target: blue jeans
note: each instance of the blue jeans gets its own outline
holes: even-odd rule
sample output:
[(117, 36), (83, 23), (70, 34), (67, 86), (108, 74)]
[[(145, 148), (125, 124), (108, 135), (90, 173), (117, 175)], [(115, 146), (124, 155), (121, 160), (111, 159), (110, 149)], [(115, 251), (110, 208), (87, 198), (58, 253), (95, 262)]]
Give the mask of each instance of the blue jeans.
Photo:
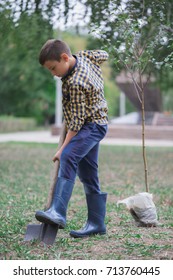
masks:
[(67, 146), (64, 149), (61, 155), (60, 162), (60, 167), (58, 177), (63, 177), (72, 181), (76, 181), (75, 180), (77, 174), (84, 186), (85, 191), (87, 194), (94, 193), (100, 193), (100, 187), (98, 175), (98, 163), (99, 143), (104, 137), (107, 131), (107, 125), (101, 125), (94, 123), (86, 123), (81, 129), (71, 140)]

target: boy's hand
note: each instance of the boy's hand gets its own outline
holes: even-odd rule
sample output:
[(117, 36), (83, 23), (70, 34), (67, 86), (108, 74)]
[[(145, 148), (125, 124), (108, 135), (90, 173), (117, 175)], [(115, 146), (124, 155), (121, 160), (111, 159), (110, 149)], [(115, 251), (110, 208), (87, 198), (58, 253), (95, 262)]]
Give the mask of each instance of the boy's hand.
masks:
[(74, 131), (71, 131), (69, 130), (66, 135), (66, 137), (62, 146), (61, 147), (54, 156), (53, 159), (54, 163), (56, 160), (60, 161), (61, 154), (63, 150), (74, 136), (78, 133)]
[(54, 163), (56, 160), (60, 161), (61, 153), (62, 153), (61, 149), (57, 151), (53, 158)]

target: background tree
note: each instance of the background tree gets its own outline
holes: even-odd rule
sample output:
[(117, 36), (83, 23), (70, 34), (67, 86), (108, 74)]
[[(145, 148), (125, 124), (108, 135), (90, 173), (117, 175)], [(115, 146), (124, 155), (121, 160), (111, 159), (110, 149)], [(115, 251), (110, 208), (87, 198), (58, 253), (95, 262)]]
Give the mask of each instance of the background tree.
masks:
[[(95, 0), (91, 1), (84, 1), (90, 11), (91, 15), (91, 28), (94, 29), (96, 34), (102, 32), (102, 41), (107, 43), (108, 39), (111, 43), (109, 50), (112, 55), (113, 74), (119, 73), (122, 69), (126, 69), (125, 65), (121, 63), (117, 64), (117, 58), (118, 50), (129, 49), (129, 57), (131, 49), (130, 46), (131, 42), (129, 40), (129, 47), (121, 35), (127, 35), (126, 25), (128, 29), (129, 23), (133, 25), (136, 35), (136, 39), (141, 41), (143, 45), (147, 40), (147, 47), (150, 54), (145, 53), (145, 61), (148, 57), (148, 63), (151, 58), (151, 62), (147, 64), (147, 68), (143, 65), (145, 72), (152, 72), (156, 79), (155, 81), (162, 91), (164, 99), (164, 109), (171, 110), (173, 101), (172, 87), (173, 89), (172, 79), (173, 71), (170, 63), (168, 68), (164, 67), (166, 63), (166, 58), (170, 61), (171, 57), (167, 57), (171, 54), (173, 45), (172, 43), (173, 33), (173, 3), (171, 0), (159, 1), (160, 0), (152, 1), (148, 0), (138, 1), (130, 0), (98, 1)], [(141, 56), (141, 60), (144, 59), (144, 52)], [(138, 30), (139, 26), (142, 30)], [(137, 38), (138, 34), (141, 38)], [(114, 51), (116, 47), (117, 51)], [(122, 20), (123, 26), (121, 23)], [(99, 39), (100, 35), (98, 35)]]
[[(128, 25), (127, 15), (131, 16), (130, 20), (135, 28), (135, 24), (142, 27), (142, 37), (140, 37), (141, 42), (150, 37), (150, 51), (152, 51), (152, 60), (150, 66), (145, 68), (145, 72), (151, 71), (151, 67), (158, 83), (164, 93), (164, 101), (165, 109), (172, 109), (171, 104), (173, 104), (172, 83), (172, 78), (173, 72), (171, 68), (167, 69), (163, 67), (163, 60), (166, 58), (171, 59), (170, 55), (172, 47), (172, 40), (173, 4), (171, 0), (160, 1), (112, 0), (102, 0), (98, 1), (94, 0), (75, 0), (71, 1), (67, 0), (16, 0), (0, 0), (0, 36), (1, 42), (0, 47), (1, 55), (0, 60), (1, 74), (0, 81), (1, 85), (0, 90), (0, 114), (10, 114), (30, 116), (35, 116), (40, 123), (54, 113), (55, 87), (54, 80), (49, 78), (49, 76), (38, 64), (38, 53), (42, 45), (48, 38), (56, 36), (53, 27), (57, 26), (64, 19), (63, 23), (69, 25), (70, 20), (78, 18), (77, 25), (82, 18), (82, 24), (90, 22), (90, 28), (102, 33), (102, 37), (99, 43), (99, 47), (105, 44), (109, 39), (114, 49), (109, 47), (109, 53), (113, 55), (111, 59), (114, 65), (113, 78), (126, 66), (118, 62), (117, 57), (118, 50), (125, 48), (129, 48), (129, 57), (130, 55), (130, 49), (121, 38), (124, 30), (120, 25), (120, 20), (124, 19)], [(157, 33), (158, 44), (152, 41), (152, 36)], [(81, 7), (81, 8), (76, 15), (76, 7)], [(115, 108), (112, 112), (117, 112), (117, 105)], [(140, 58), (144, 60), (144, 53)], [(148, 55), (148, 63), (150, 59)], [(89, 47), (92, 48), (92, 43)], [(75, 28), (79, 31), (81, 29)]]
[[(53, 37), (53, 31), (52, 26), (49, 21), (42, 16), (41, 11), (36, 4), (35, 8), (30, 15), (28, 11), (29, 7), (29, 1), (25, 1), (26, 7), (22, 6), (22, 1), (20, 1), (19, 14), (17, 14), (16, 6), (12, 5), (11, 1), (6, 1), (6, 6), (0, 6), (0, 41), (1, 39), (0, 50), (1, 54), (0, 61), (1, 74), (0, 79), (1, 88), (0, 86), (0, 114), (11, 114), (17, 116), (31, 116), (36, 118), (39, 123), (41, 123), (50, 117), (50, 115), (54, 113), (55, 87), (53, 79), (49, 79), (47, 72), (42, 69), (38, 62), (38, 57), (39, 51), (42, 45), (48, 38)], [(39, 1), (35, 1), (37, 5)]]
[[(54, 114), (55, 106), (55, 89), (54, 80), (50, 78), (49, 74), (38, 64), (38, 54), (41, 46), (48, 38), (57, 37), (57, 32), (52, 25), (57, 21), (64, 19), (64, 22), (68, 22), (68, 16), (73, 17), (73, 5), (66, 1), (54, 1), (32, 0), (24, 1), (20, 0), (16, 1), (0, 1), (0, 29), (1, 43), (0, 48), (1, 52), (0, 65), (4, 70), (0, 78), (1, 87), (0, 92), (1, 103), (0, 104), (0, 114), (9, 114), (17, 116), (31, 116), (37, 119), (38, 123), (42, 123), (49, 119)], [(109, 70), (107, 66), (106, 75), (105, 92), (108, 100), (110, 109), (108, 113), (112, 116), (118, 114), (118, 91), (113, 80), (111, 82), (108, 73)], [(79, 50), (80, 43), (79, 42), (80, 39), (75, 36), (75, 41), (73, 45), (74, 31), (76, 31), (75, 26), (71, 30), (72, 35), (66, 35), (61, 32), (61, 37), (65, 36), (64, 40), (68, 40), (73, 52)], [(83, 41), (87, 41), (87, 35), (83, 36)], [(82, 44), (81, 49), (85, 46)]]
[[(95, 28), (95, 33), (99, 35), (105, 42), (105, 47), (112, 55), (115, 65), (119, 68), (125, 69), (129, 78), (130, 78), (133, 83), (136, 93), (141, 104), (142, 116), (142, 140), (146, 191), (149, 191), (147, 162), (145, 144), (145, 108), (144, 89), (149, 80), (155, 76), (165, 67), (172, 68), (173, 53), (172, 49), (173, 41), (169, 35), (170, 25), (166, 25), (167, 15), (165, 11), (165, 5), (164, 1), (156, 1), (152, 2), (146, 6), (145, 0), (139, 3), (135, 1), (129, 1), (123, 7), (121, 4), (117, 10), (116, 1), (112, 1), (112, 9), (109, 16), (111, 27), (111, 33), (114, 33), (114, 37), (110, 37), (110, 34), (106, 31), (107, 26), (102, 26)], [(111, 16), (113, 16), (113, 26), (112, 23)], [(113, 8), (113, 3), (116, 5)]]

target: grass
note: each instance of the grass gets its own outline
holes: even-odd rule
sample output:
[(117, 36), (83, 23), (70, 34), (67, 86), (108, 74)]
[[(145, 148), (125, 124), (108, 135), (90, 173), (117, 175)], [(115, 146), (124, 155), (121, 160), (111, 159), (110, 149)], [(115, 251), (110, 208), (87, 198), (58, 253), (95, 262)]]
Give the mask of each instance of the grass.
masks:
[(53, 246), (48, 246), (37, 241), (29, 242), (24, 242), (23, 240), (26, 229), (27, 223), (36, 223), (34, 216), (36, 209), (43, 209), (45, 204), (51, 177), (53, 166), (51, 159), (57, 146), (53, 144), (42, 144), (6, 143), (0, 145), (0, 186), (1, 216), (0, 239), (0, 258), (9, 260), (20, 259), (30, 260), (34, 259), (43, 260), (76, 260), (101, 259), (105, 260), (118, 259), (124, 260), (133, 259), (173, 259), (173, 194), (172, 190), (173, 174), (172, 170), (173, 154), (173, 148), (147, 148), (149, 172), (150, 191), (153, 195), (159, 219), (159, 226), (155, 228), (145, 228), (137, 227), (127, 209), (122, 205), (117, 207), (116, 202), (120, 199), (125, 198), (136, 193), (145, 191), (143, 165), (141, 148), (133, 147), (101, 146), (100, 151), (100, 179), (102, 190), (108, 192), (107, 213), (106, 221), (107, 227), (107, 234), (102, 236), (97, 236), (84, 239), (74, 239), (69, 237), (69, 231), (72, 229), (79, 229), (85, 221), (87, 212), (83, 187), (77, 178), (73, 194), (69, 204), (68, 215), (68, 222), (65, 230), (59, 230), (56, 240)]
[(37, 126), (36, 127), (36, 123), (35, 119), (26, 117), (19, 117), (3, 115), (0, 115), (0, 133), (4, 133), (13, 132), (35, 130)]

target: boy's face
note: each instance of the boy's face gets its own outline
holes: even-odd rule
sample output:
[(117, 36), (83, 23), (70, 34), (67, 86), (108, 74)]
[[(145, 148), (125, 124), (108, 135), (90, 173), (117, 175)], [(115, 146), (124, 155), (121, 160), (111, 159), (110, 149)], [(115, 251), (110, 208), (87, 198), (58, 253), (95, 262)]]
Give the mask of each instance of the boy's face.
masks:
[(51, 73), (53, 76), (62, 77), (68, 72), (69, 68), (69, 57), (66, 55), (62, 55), (60, 61), (54, 60), (49, 60), (45, 62), (44, 67), (48, 69)]

